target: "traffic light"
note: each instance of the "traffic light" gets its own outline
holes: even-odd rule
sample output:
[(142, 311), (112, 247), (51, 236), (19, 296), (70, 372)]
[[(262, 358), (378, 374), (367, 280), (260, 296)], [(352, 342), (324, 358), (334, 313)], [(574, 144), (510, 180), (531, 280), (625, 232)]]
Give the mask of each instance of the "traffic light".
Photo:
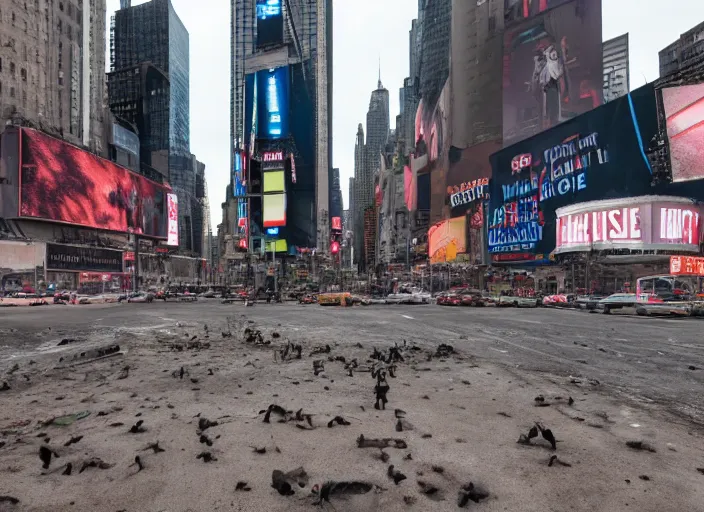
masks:
[(339, 253), (340, 251), (340, 245), (338, 241), (332, 241), (330, 246), (330, 250), (331, 254), (335, 255)]

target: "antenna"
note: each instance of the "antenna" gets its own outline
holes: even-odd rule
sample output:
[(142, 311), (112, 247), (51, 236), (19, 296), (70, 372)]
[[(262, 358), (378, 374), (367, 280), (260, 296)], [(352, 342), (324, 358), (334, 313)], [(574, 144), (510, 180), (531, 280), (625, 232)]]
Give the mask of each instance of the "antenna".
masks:
[(381, 80), (381, 64), (380, 57), (379, 55), (378, 62), (378, 89), (382, 89), (383, 87)]

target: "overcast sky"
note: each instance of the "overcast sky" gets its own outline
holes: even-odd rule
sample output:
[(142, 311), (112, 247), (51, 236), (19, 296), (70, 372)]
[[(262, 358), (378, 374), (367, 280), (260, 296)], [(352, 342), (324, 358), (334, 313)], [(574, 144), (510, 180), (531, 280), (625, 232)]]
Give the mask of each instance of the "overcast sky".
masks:
[[(408, 34), (411, 22), (417, 15), (417, 0), (334, 0), (333, 166), (340, 168), (344, 202), (347, 207), (349, 178), (354, 173), (354, 143), (358, 122), (364, 124), (371, 91), (376, 88), (378, 77), (378, 63), (381, 58), (381, 80), (390, 93), (391, 126), (395, 127), (395, 117), (399, 112), (399, 89), (408, 73)], [(230, 62), (230, 2), (226, 0), (172, 0), (173, 5), (190, 34), (190, 90), (191, 150), (206, 166), (213, 231), (221, 220), (221, 204), (225, 199), (225, 188), (229, 182)], [(630, 78), (632, 90), (659, 77), (658, 51), (678, 38), (680, 34), (704, 20), (704, 0), (603, 0), (603, 40), (630, 32)], [(119, 6), (119, 0), (107, 0), (108, 19)], [(133, 0), (133, 5), (141, 4), (144, 0)]]

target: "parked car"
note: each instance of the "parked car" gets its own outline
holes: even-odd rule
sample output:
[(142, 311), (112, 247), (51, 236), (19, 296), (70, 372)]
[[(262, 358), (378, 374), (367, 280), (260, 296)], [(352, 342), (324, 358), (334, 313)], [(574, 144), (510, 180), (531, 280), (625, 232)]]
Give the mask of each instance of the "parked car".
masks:
[(603, 311), (604, 314), (610, 314), (612, 310), (627, 308), (634, 308), (637, 303), (637, 298), (636, 294), (626, 293), (616, 293), (599, 301), (597, 307), (598, 309)]
[(481, 291), (477, 290), (467, 290), (461, 294), (461, 305), (464, 306), (482, 307), (486, 305), (485, 299)]

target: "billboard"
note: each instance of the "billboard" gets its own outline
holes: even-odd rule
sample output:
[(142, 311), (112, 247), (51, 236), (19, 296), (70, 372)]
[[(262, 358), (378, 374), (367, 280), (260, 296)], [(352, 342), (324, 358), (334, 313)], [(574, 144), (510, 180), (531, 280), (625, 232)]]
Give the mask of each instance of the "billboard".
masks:
[(46, 261), (48, 270), (83, 271), (106, 272), (113, 272), (118, 273), (122, 272), (123, 264), (122, 251), (90, 247), (65, 245), (50, 243), (46, 243), (47, 256)]
[(564, 122), (601, 105), (603, 101), (603, 85), (601, 9), (601, 1), (589, 1), (573, 0), (529, 19), (504, 32), (503, 76), (503, 141), (505, 147)]
[(466, 216), (464, 216), (442, 221), (431, 227), (428, 233), (430, 262), (433, 263), (450, 262), (456, 260), (458, 254), (466, 253), (466, 228), (467, 220)]
[(178, 198), (176, 194), (169, 193), (167, 196), (167, 210), (168, 214), (167, 225), (167, 245), (172, 246), (179, 246), (178, 213)]
[(663, 88), (662, 93), (663, 106), (666, 119), (666, 126), (670, 149), (670, 159), (672, 171), (672, 179), (676, 182), (695, 180), (704, 178), (704, 167), (701, 163), (704, 159), (704, 145), (702, 141), (704, 134), (704, 84), (675, 87)]
[(257, 0), (256, 5), (257, 31), (257, 47), (261, 48), (265, 46), (275, 45), (283, 43), (283, 21), (282, 0)]
[(286, 194), (270, 194), (262, 196), (263, 216), (263, 224), (264, 228), (282, 226), (286, 225)]
[(675, 275), (704, 276), (704, 258), (700, 257), (684, 256), (671, 256), (670, 261), (670, 274)]
[(570, 206), (557, 210), (555, 253), (576, 252), (612, 249), (676, 250), (698, 252), (701, 235), (701, 208), (690, 200), (663, 196), (647, 196), (624, 199), (587, 202)]
[(542, 13), (550, 9), (572, 0), (504, 0), (504, 13), (505, 25), (519, 22)]
[(232, 180), (233, 197), (245, 197), (247, 193), (247, 187), (246, 164), (247, 160), (246, 155), (239, 151), (234, 151), (234, 164)]
[(257, 122), (258, 138), (265, 139), (278, 139), (287, 137), (289, 133), (289, 71), (288, 66), (264, 70), (257, 72), (256, 84), (258, 101), (256, 105), (257, 111)]
[(115, 164), (69, 144), (32, 129), (21, 129), (20, 217), (29, 217), (111, 231), (132, 232), (158, 238), (166, 238), (166, 196), (167, 188)]
[(633, 92), (627, 97), (618, 99), (549, 130), (491, 155), (492, 173), (489, 208), (487, 215), (488, 247), (494, 261), (527, 261), (545, 258), (555, 247), (555, 213), (557, 209), (577, 203), (614, 198), (642, 196), (648, 194), (687, 195), (687, 191), (661, 185), (653, 187), (651, 169), (643, 151), (643, 141), (649, 140), (659, 130), (653, 86), (647, 85)]
[(450, 207), (450, 217), (456, 217), (467, 212), (475, 202), (488, 199), (488, 186), (491, 173), (490, 155), (501, 149), (501, 143), (497, 141), (489, 141), (472, 146), (461, 151), (452, 149), (451, 153), (457, 152), (456, 156), (451, 158), (446, 182), (445, 203)]
[(285, 179), (284, 170), (282, 169), (280, 170), (272, 170), (264, 171), (263, 176), (263, 193), (278, 192), (285, 192)]
[(626, 95), (630, 91), (629, 70), (629, 34), (627, 33), (604, 42), (603, 43), (603, 87), (604, 101), (608, 102)]

